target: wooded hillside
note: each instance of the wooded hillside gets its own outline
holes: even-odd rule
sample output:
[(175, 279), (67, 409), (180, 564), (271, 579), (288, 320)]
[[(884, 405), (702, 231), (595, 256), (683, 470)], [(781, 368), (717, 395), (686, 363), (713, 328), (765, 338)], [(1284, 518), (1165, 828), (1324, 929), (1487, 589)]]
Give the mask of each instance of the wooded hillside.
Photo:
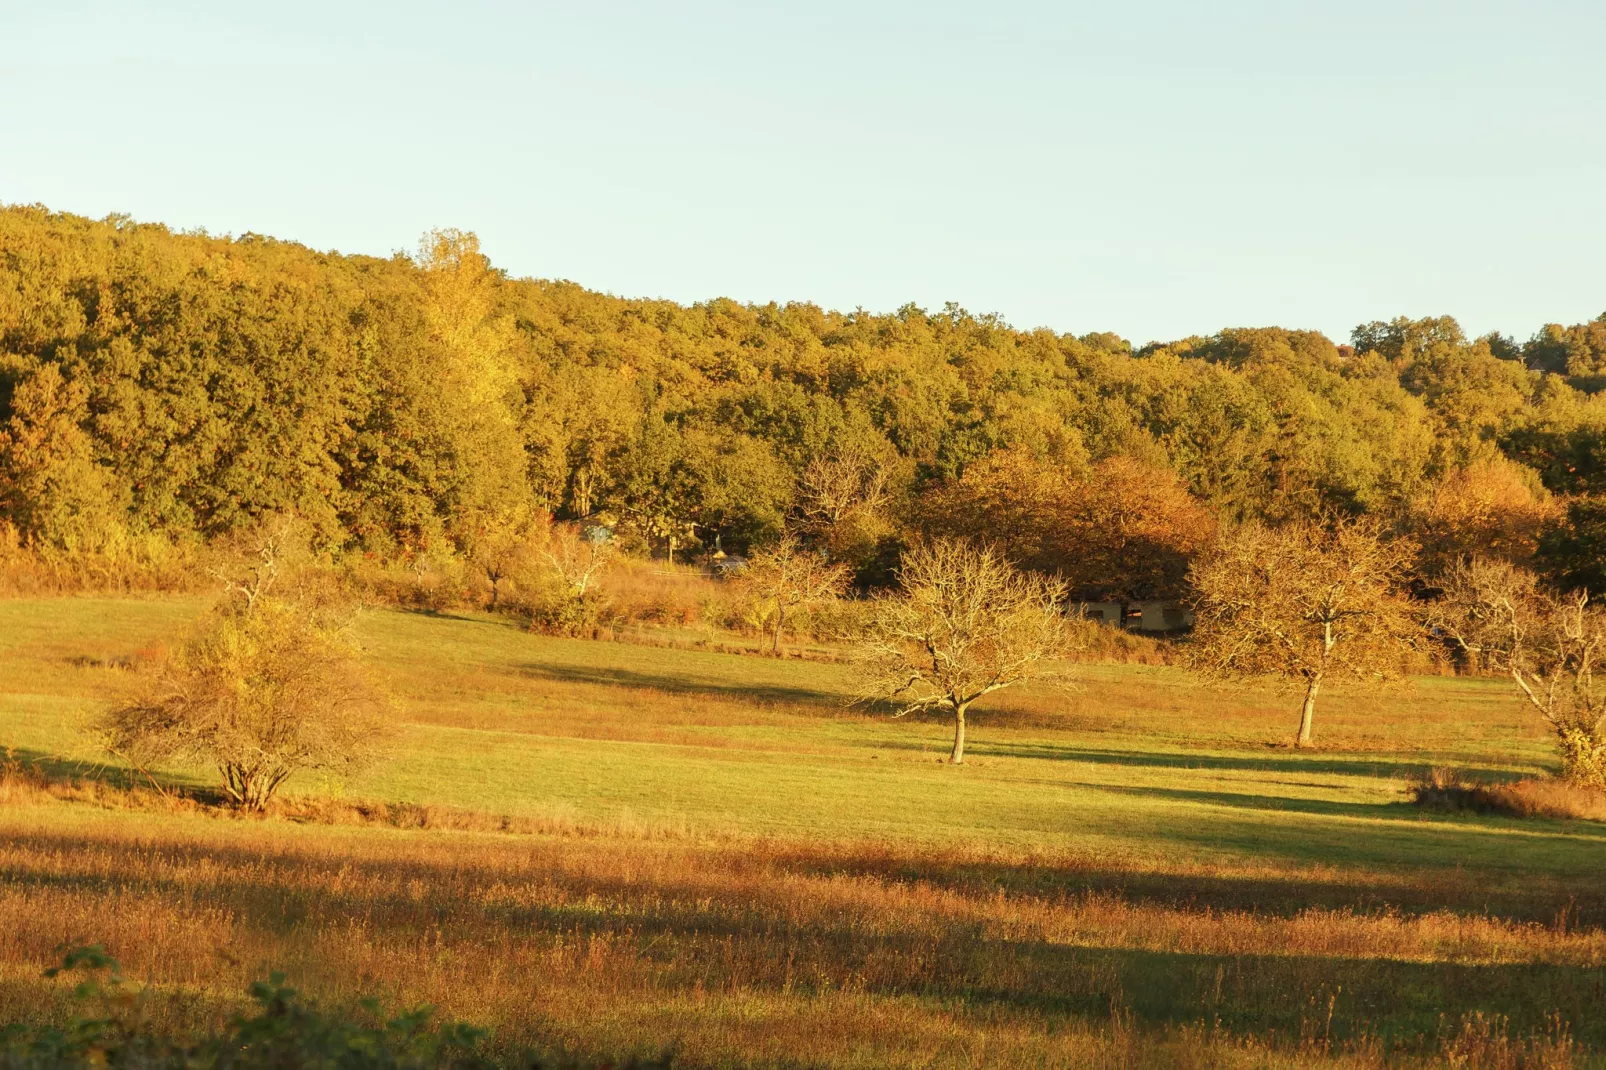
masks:
[(773, 537), (802, 506), (798, 482), (812, 459), (855, 456), (887, 475), (891, 513), (948, 530), (986, 512), (961, 490), (967, 466), (990, 455), (1084, 487), (1120, 484), (1183, 497), (1166, 515), (1283, 519), (1328, 511), (1381, 513), (1444, 553), (1471, 539), (1518, 557), (1547, 552), (1554, 570), (1575, 572), (1598, 513), (1589, 497), (1606, 484), (1606, 316), (1571, 328), (1553, 324), (1522, 343), (1496, 334), (1469, 341), (1451, 318), (1364, 323), (1352, 332), (1353, 354), (1318, 333), (1278, 328), (1237, 329), (1139, 348), (1112, 334), (1024, 330), (962, 309), (835, 312), (804, 304), (749, 306), (722, 299), (691, 305), (613, 297), (568, 282), (510, 279), (481, 256), (472, 234), (432, 232), (412, 257), (339, 256), (252, 234), (228, 240), (115, 217), (98, 222), (30, 206), (0, 209), (0, 502), (14, 544), (60, 554), (114, 554), (131, 541), (215, 538), (271, 511), (306, 516), (326, 548), (392, 557), (468, 546), (480, 532), (544, 510), (570, 519), (595, 515), (643, 537), (737, 548)]

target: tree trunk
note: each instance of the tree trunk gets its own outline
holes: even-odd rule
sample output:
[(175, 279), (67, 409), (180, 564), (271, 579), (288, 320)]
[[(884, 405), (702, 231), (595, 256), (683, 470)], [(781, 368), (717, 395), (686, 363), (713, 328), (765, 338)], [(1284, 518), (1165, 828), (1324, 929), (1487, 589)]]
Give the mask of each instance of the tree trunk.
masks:
[(776, 622), (773, 639), (772, 654), (776, 656), (780, 655), (782, 631), (784, 627), (785, 615), (784, 607), (778, 606)]
[(674, 563), (674, 558), (675, 546), (676, 540), (672, 534), (667, 537), (667, 552), (668, 564), (672, 567)]
[(955, 708), (955, 737), (950, 759), (951, 765), (963, 764), (965, 737), (965, 716), (968, 703), (960, 703)]
[(1303, 701), (1301, 718), (1295, 747), (1302, 747), (1309, 746), (1312, 741), (1312, 726), (1314, 710), (1322, 678), (1320, 672), (1310, 678), (1306, 694)]

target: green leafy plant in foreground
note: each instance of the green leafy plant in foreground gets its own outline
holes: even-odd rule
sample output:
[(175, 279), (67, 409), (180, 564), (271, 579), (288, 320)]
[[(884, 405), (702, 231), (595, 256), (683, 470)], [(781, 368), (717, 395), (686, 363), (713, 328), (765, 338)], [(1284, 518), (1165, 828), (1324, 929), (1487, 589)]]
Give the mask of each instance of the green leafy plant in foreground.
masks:
[(488, 1033), (462, 1022), (434, 1020), (434, 1008), (422, 1005), (385, 1022), (378, 1001), (365, 1000), (363, 1006), (378, 1024), (364, 1024), (326, 1014), (286, 984), (281, 973), (251, 984), (249, 994), (256, 1011), (231, 1018), (221, 1033), (189, 1047), (153, 1030), (148, 1011), (150, 990), (127, 983), (116, 960), (97, 945), (68, 951), (61, 966), (45, 971), (48, 978), (70, 971), (87, 975), (73, 991), (80, 1010), (66, 1027), (0, 1026), (0, 1070), (91, 1067), (253, 1070), (257, 1068), (328, 1068), (332, 1070), (475, 1070), (495, 1065), (479, 1050)]

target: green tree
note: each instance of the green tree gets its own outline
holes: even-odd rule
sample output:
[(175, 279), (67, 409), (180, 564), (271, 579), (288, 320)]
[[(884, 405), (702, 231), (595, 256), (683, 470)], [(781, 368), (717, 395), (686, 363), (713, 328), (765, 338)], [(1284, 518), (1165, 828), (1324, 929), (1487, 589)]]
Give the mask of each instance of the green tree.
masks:
[[(1548, 522), (1538, 536), (1534, 558), (1538, 566), (1561, 590), (1574, 592), (1579, 591), (1606, 592), (1606, 499), (1596, 496), (1584, 496), (1567, 501), (1563, 515), (1547, 517)], [(1485, 547), (1483, 556), (1494, 556), (1492, 547)]]
[(93, 442), (82, 426), (87, 416), (87, 390), (80, 384), (64, 378), (56, 364), (43, 364), (17, 384), (10, 403), (11, 415), (0, 434), (0, 506), (27, 543), (37, 548), (71, 553), (103, 551), (114, 541), (121, 527), (123, 510), (111, 474), (96, 461)]
[(626, 526), (648, 540), (663, 540), (668, 560), (673, 563), (676, 547), (694, 538), (697, 503), (697, 490), (688, 461), (688, 450), (682, 437), (659, 416), (648, 416), (642, 420), (635, 436), (621, 448), (611, 466), (618, 475), (610, 499), (623, 516)]

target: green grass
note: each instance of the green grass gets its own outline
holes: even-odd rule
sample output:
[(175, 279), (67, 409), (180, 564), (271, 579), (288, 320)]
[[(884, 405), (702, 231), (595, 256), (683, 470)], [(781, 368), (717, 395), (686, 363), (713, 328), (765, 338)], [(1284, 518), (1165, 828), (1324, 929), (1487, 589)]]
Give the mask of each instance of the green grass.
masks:
[[(1097, 1028), (1096, 1052), (1120, 1041), (1120, 1013), (1174, 1046), (1178, 1029), (1218, 1018), (1232, 1036), (1291, 1040), (1335, 991), (1347, 991), (1335, 1034), (1431, 1047), (1438, 1015), (1509, 1014), (1513, 1032), (1536, 1034), (1555, 1010), (1591, 1045), (1606, 1043), (1599, 965), (1606, 960), (1606, 825), (1429, 813), (1407, 804), (1404, 777), (1437, 764), (1515, 778), (1551, 768), (1550, 741), (1499, 681), (1427, 677), (1400, 691), (1335, 693), (1317, 711), (1318, 750), (1288, 748), (1297, 702), (1285, 692), (1207, 686), (1179, 669), (1080, 665), (1074, 690), (1022, 690), (974, 713), (966, 766), (946, 765), (949, 725), (845, 706), (850, 671), (844, 665), (538, 637), (493, 618), (371, 611), (359, 625), (377, 673), (396, 697), (397, 731), (384, 761), (345, 782), (310, 773), (291, 783), (291, 793), (428, 804), (531, 818), (554, 833), (525, 837), (345, 828), (231, 826), (192, 816), (88, 811), (65, 801), (0, 814), (0, 829), (18, 844), (14, 873), (0, 872), (0, 916), (93, 919), (110, 907), (92, 877), (165, 903), (169, 927), (233, 928), (233, 955), (282, 960), (331, 992), (359, 983), (329, 956), (367, 964), (434, 945), (452, 958), (402, 991), (521, 1029), (562, 1032), (578, 1050), (645, 1050), (643, 1036), (682, 1036), (708, 1065), (776, 1061), (752, 1031), (763, 1020), (829, 1065), (959, 1064), (955, 1037), (993, 1037), (996, 1066), (1019, 1060), (1073, 1064), (1063, 1030)], [(0, 601), (0, 745), (64, 771), (102, 763), (84, 732), (98, 710), (140, 687), (141, 667), (201, 612), (195, 601), (69, 599)], [(150, 976), (227, 989), (241, 979), (186, 960), (198, 938), (164, 937)], [(574, 1001), (529, 1025), (520, 1009), (519, 970), (540, 968), (565, 979), (542, 990)], [(510, 957), (480, 1005), (456, 971), (483, 955)], [(348, 915), (372, 918), (407, 907), (346, 953)], [(376, 890), (349, 901), (305, 890), (362, 878)], [(510, 889), (540, 885), (540, 907), (507, 914)], [(0, 965), (36, 962), (43, 952), (0, 939)], [(239, 879), (215, 884), (239, 866), (261, 874), (257, 896)], [(71, 888), (50, 916), (34, 888)], [(170, 769), (159, 774), (204, 783), (205, 769)]]
[[(958, 770), (942, 762), (951, 729), (940, 720), (904, 720), (845, 706), (850, 670), (842, 665), (537, 637), (492, 618), (446, 617), (379, 611), (362, 618), (361, 637), (398, 702), (401, 723), (388, 758), (367, 774), (342, 782), (309, 772), (290, 791), (439, 804), (518, 815), (566, 815), (580, 822), (666, 824), (730, 834), (885, 839), (934, 845), (969, 842), (1164, 861), (1357, 865), (1394, 871), (1433, 866), (1475, 868), (1504, 876), (1582, 876), (1596, 866), (1603, 832), (1598, 826), (1426, 815), (1405, 804), (1404, 776), (1443, 763), (1514, 776), (1545, 767), (1548, 741), (1499, 681), (1429, 678), (1402, 692), (1335, 694), (1318, 712), (1323, 749), (1307, 753), (1283, 747), (1295, 705), (1286, 694), (1211, 689), (1180, 670), (1139, 666), (1083, 665), (1075, 691), (1012, 694), (974, 716), (969, 762)], [(191, 602), (78, 600), (0, 602), (7, 681), (0, 697), (0, 743), (30, 753), (100, 761), (83, 731), (94, 710), (137, 684), (133, 671), (115, 667), (174, 639), (199, 608)]]

